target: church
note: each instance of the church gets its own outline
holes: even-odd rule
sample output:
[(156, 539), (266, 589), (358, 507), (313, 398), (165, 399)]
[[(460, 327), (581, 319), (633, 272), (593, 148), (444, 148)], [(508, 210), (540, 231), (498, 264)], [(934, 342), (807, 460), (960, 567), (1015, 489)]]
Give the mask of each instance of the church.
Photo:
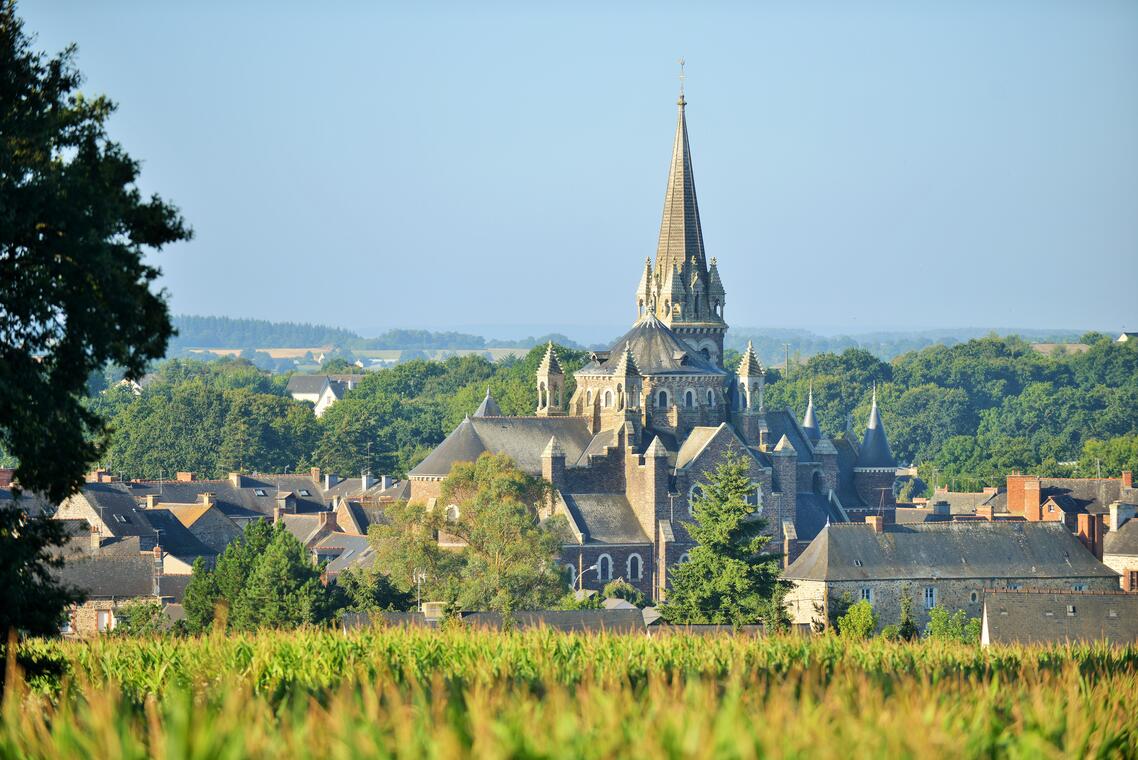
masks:
[(409, 474), (411, 501), (433, 503), (453, 465), (489, 452), (509, 455), (521, 470), (548, 480), (555, 493), (543, 516), (562, 515), (570, 527), (560, 557), (575, 588), (597, 589), (621, 577), (656, 601), (665, 597), (670, 568), (686, 561), (693, 542), (684, 525), (691, 521), (690, 502), (727, 450), (746, 460), (754, 488), (751, 502), (790, 563), (828, 523), (864, 520), (864, 516), (895, 507), (893, 488), (896, 465), (874, 400), (862, 441), (823, 437), (815, 417), (811, 398), (801, 422), (792, 411), (768, 409), (764, 402), (764, 369), (749, 344), (737, 367), (723, 367), (726, 293), (714, 259), (705, 255), (686, 124), (686, 101), (681, 90), (673, 152), (655, 261), (646, 260), (635, 293), (636, 323), (606, 351), (593, 352), (588, 363), (574, 373), (575, 391), (565, 399), (566, 376), (550, 343), (535, 377), (536, 405), (534, 416), (505, 417), (489, 392), (481, 405)]

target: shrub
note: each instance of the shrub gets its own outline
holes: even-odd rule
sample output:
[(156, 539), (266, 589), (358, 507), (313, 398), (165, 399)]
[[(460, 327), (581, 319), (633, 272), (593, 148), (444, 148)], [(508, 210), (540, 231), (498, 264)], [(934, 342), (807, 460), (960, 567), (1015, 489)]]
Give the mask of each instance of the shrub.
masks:
[(845, 615), (838, 619), (838, 627), (842, 638), (861, 639), (869, 638), (877, 628), (878, 620), (871, 604), (865, 600), (861, 600), (849, 607)]

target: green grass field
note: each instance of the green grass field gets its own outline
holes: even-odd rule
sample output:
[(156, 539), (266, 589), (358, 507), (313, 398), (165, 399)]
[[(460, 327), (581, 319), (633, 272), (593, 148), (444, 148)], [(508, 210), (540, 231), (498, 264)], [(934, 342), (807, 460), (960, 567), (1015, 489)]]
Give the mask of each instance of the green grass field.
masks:
[(187, 640), (27, 641), (8, 663), (0, 729), (0, 756), (16, 758), (210, 758), (281, 757), (332, 760), (366, 757), (743, 757), (859, 758), (864, 757), (1138, 757), (1138, 650), (1097, 647), (980, 649), (944, 644), (847, 643), (834, 639), (573, 636), (548, 632), (513, 633), (375, 630), (344, 634), (327, 631), (216, 636)]

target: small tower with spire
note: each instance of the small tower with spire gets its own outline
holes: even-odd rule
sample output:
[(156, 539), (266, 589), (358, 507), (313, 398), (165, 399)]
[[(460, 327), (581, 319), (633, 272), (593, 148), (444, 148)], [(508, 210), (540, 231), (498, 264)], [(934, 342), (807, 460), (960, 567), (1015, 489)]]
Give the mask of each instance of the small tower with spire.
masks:
[(538, 400), (536, 415), (540, 417), (561, 416), (565, 414), (563, 403), (563, 393), (565, 382), (564, 373), (556, 355), (552, 340), (547, 345), (546, 351), (536, 373)]
[(749, 340), (736, 371), (730, 397), (732, 423), (747, 444), (755, 446), (762, 446), (766, 444), (765, 435), (767, 428), (764, 414), (765, 371), (755, 353), (752, 343)]
[(893, 491), (893, 485), (896, 479), (896, 461), (891, 451), (878, 409), (876, 384), (874, 384), (870, 411), (862, 441), (859, 447), (854, 470), (854, 484), (859, 496), (870, 510), (880, 507), (892, 508), (896, 506), (896, 500)]

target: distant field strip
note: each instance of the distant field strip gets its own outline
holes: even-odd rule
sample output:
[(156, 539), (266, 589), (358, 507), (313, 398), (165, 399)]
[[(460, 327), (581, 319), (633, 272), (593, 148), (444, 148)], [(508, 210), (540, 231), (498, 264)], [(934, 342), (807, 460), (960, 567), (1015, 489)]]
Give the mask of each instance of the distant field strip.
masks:
[(978, 649), (944, 644), (847, 643), (835, 639), (580, 636), (541, 631), (521, 633), (367, 630), (346, 635), (329, 631), (218, 636), (187, 640), (102, 640), (89, 643), (24, 642), (17, 663), (10, 661), (0, 734), (0, 756), (41, 758), (248, 757), (337, 758), (372, 757), (812, 757), (1132, 757), (1138, 755), (1138, 650), (1099, 647)]

